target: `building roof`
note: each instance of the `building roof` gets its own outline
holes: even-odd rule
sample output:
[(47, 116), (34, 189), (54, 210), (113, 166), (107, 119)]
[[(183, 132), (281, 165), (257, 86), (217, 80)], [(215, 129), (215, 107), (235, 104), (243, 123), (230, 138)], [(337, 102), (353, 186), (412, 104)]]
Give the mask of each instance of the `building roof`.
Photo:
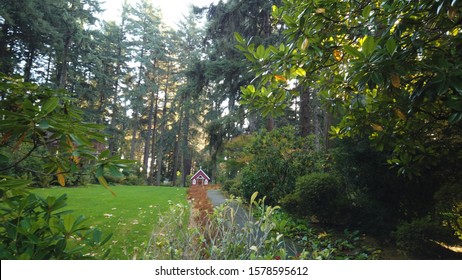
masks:
[(201, 175), (206, 179), (210, 181), (211, 180), (209, 176), (201, 169), (198, 169), (200, 170), (196, 172), (191, 178), (191, 180), (196, 179)]

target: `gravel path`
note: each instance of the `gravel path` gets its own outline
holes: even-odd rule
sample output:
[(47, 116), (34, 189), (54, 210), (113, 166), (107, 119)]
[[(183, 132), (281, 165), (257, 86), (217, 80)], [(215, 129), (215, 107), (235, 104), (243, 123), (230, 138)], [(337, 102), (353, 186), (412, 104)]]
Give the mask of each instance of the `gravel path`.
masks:
[[(248, 215), (244, 208), (241, 207), (236, 203), (229, 204), (234, 210), (236, 214), (235, 216), (237, 224), (242, 227), (246, 224), (244, 223), (249, 220)], [(214, 207), (220, 206), (220, 205), (225, 203), (226, 199), (221, 190), (208, 190), (207, 193), (208, 197), (210, 201)]]

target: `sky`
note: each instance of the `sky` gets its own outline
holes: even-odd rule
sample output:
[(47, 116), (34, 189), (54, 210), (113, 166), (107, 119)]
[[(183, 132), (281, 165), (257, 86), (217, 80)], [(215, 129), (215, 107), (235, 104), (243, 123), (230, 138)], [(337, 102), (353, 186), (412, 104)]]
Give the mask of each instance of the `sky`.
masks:
[[(188, 11), (189, 4), (193, 4), (197, 6), (207, 6), (214, 2), (218, 2), (213, 0), (151, 0), (154, 6), (160, 7), (164, 18), (164, 22), (172, 28), (176, 28), (176, 23), (179, 22)], [(109, 20), (117, 20), (118, 17), (120, 17), (122, 4), (124, 0), (101, 0), (101, 7), (107, 11), (103, 15), (104, 19)], [(131, 2), (138, 2), (135, 0), (128, 0), (129, 4)]]

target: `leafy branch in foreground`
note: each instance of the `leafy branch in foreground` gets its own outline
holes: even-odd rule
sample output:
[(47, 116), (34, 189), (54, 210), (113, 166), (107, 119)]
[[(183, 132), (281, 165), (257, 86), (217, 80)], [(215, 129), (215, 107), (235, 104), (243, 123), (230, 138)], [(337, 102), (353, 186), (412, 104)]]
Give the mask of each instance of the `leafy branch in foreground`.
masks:
[[(109, 240), (110, 236), (103, 238), (101, 232), (84, 225), (84, 217), (74, 217), (61, 209), (66, 205), (66, 196), (42, 198), (28, 192), (28, 187), (35, 182), (10, 176), (9, 170), (21, 167), (22, 163), (40, 149), (40, 156), (43, 166), (34, 166), (33, 172), (44, 173), (55, 177), (60, 186), (66, 186), (66, 180), (73, 174), (88, 172), (94, 175), (102, 185), (113, 193), (103, 176), (107, 169), (114, 176), (122, 176), (121, 169), (129, 167), (131, 161), (109, 156), (109, 152), (96, 149), (106, 142), (105, 135), (101, 133), (102, 126), (84, 122), (83, 113), (74, 105), (75, 100), (67, 92), (25, 82), (20, 78), (9, 77), (0, 75), (0, 173), (0, 230), (2, 258), (13, 259), (67, 259), (91, 257), (91, 253), (83, 249), (82, 245), (100, 246)], [(16, 153), (24, 153), (18, 157)]]

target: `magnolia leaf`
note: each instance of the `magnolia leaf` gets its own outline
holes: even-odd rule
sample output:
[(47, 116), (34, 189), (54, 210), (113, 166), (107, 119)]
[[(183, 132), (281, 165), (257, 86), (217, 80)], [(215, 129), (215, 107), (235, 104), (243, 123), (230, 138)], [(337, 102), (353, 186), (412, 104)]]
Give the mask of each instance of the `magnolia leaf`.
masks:
[(362, 49), (364, 53), (366, 56), (372, 54), (374, 51), (376, 47), (376, 42), (374, 38), (370, 36), (366, 36), (362, 42)]
[(449, 19), (454, 22), (457, 16), (458, 12), (458, 8), (452, 6), (448, 8), (447, 14)]
[(362, 57), (362, 53), (360, 51), (353, 47), (348, 45), (346, 45), (342, 48), (344, 48), (345, 52), (349, 54), (358, 58), (361, 58)]
[(372, 7), (368, 5), (369, 6), (367, 6), (363, 9), (362, 14), (363, 18), (368, 19), (371, 11), (372, 9)]
[(46, 130), (50, 128), (50, 126), (47, 120), (43, 119), (44, 120), (41, 120), (39, 124), (39, 128), (43, 130)]
[(259, 59), (263, 59), (265, 56), (265, 49), (263, 45), (259, 45), (257, 48), (255, 55), (256, 58)]
[(258, 195), (258, 192), (254, 192), (251, 197), (250, 202), (250, 204), (253, 204), (255, 200)]
[(397, 46), (395, 40), (394, 41), (391, 37), (388, 41), (387, 39), (386, 46), (387, 51), (391, 56), (395, 51)]
[(298, 68), (294, 73), (298, 76), (306, 76), (306, 71), (302, 68)]
[(391, 78), (391, 82), (392, 86), (396, 88), (400, 88), (401, 84), (400, 83), (400, 79), (399, 75), (395, 74), (392, 74)]
[(405, 115), (401, 110), (397, 109), (395, 109), (395, 112), (394, 110), (396, 116), (400, 119), (404, 121), (406, 120), (406, 116)]
[(59, 167), (58, 167), (56, 176), (57, 176), (58, 183), (63, 187), (65, 186), (65, 177), (62, 172), (64, 171)]
[(59, 99), (56, 97), (50, 97), (52, 98), (48, 99), (42, 107), (41, 110), (43, 113), (47, 114), (53, 111), (57, 106), (59, 102)]
[(307, 38), (306, 37), (302, 43), (301, 48), (302, 50), (306, 50), (308, 48), (309, 44), (309, 39)]
[(340, 61), (342, 60), (342, 55), (341, 51), (337, 50), (335, 50), (333, 51), (333, 55), (335, 59), (335, 60)]
[(278, 81), (287, 82), (287, 78), (281, 75), (274, 75), (274, 78)]
[(104, 177), (105, 176), (98, 176), (97, 178), (100, 184), (108, 190), (110, 191), (113, 196), (116, 196), (115, 192), (111, 190), (108, 183)]
[(381, 125), (374, 123), (372, 123), (370, 124), (372, 128), (376, 131), (383, 131), (383, 127)]
[(64, 229), (66, 232), (67, 233), (71, 233), (73, 230), (75, 219), (71, 214), (68, 214), (63, 216), (63, 223)]
[(238, 32), (234, 32), (234, 36), (237, 42), (239, 42), (241, 44), (245, 44), (245, 42), (243, 38)]

